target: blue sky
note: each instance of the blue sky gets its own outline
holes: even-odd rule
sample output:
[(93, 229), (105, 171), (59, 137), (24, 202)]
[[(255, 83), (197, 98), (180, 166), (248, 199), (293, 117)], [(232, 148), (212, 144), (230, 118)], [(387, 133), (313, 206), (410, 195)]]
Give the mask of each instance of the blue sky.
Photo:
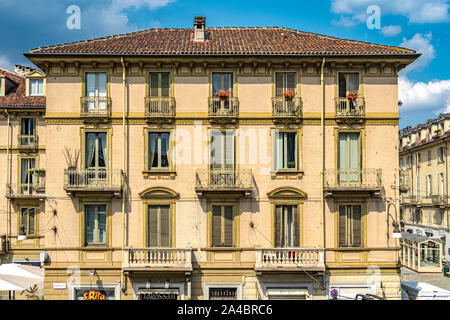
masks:
[[(200, 15), (206, 16), (206, 26), (280, 26), (346, 38), (392, 45), (401, 45), (417, 50), (423, 54), (421, 58), (401, 73), (399, 80), (399, 94), (402, 101), (400, 127), (422, 123), (442, 112), (450, 112), (450, 66), (448, 62), (450, 47), (450, 0), (362, 0), (276, 1), (230, 0), (224, 1), (188, 0), (0, 0), (0, 67), (11, 69), (14, 64), (31, 64), (22, 54), (31, 48), (53, 44), (62, 43), (151, 28), (168, 27), (180, 28), (193, 26), (193, 16)], [(66, 23), (70, 15), (66, 11), (71, 4), (80, 7), (81, 19), (80, 29), (69, 29)], [(379, 9), (380, 24), (370, 30), (366, 21), (373, 22), (374, 11), (366, 12), (371, 5)]]

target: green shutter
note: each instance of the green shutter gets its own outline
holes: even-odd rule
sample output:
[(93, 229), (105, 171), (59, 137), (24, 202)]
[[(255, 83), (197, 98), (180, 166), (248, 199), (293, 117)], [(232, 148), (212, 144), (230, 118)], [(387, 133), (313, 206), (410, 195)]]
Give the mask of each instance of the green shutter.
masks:
[(283, 79), (283, 73), (279, 72), (276, 72), (275, 75), (275, 96), (278, 97), (282, 96), (282, 92), (284, 92)]
[(231, 206), (225, 206), (224, 209), (224, 245), (228, 247), (232, 247), (233, 245), (233, 207)]
[(347, 218), (346, 206), (342, 205), (343, 206), (339, 206), (339, 214), (338, 225), (339, 231), (338, 235), (339, 237), (338, 241), (339, 243), (339, 247), (346, 247), (347, 245), (346, 236), (347, 232), (346, 228)]
[(149, 87), (150, 92), (149, 93), (151, 97), (155, 97), (159, 96), (159, 92), (158, 77), (158, 73), (156, 72), (151, 72), (149, 75), (149, 79), (150, 89)]
[(220, 246), (222, 245), (221, 236), (222, 224), (222, 220), (221, 207), (219, 206), (213, 206), (212, 219), (212, 246), (215, 247)]
[(361, 226), (361, 206), (359, 205), (355, 205), (353, 206), (352, 207), (352, 227), (353, 241), (352, 246), (355, 247), (359, 247), (362, 245)]
[(160, 231), (161, 229), (160, 240), (161, 238), (160, 245), (162, 247), (170, 247), (171, 245), (171, 231), (170, 224), (170, 207), (168, 206), (160, 206)]
[(161, 96), (166, 97), (170, 96), (170, 73), (168, 72), (162, 72), (161, 75)]
[(35, 209), (33, 208), (29, 210), (28, 211), (28, 222), (29, 226), (28, 233), (30, 235), (34, 235), (35, 233)]
[(281, 223), (282, 209), (283, 207), (279, 205), (276, 205), (275, 209), (274, 218), (274, 239), (274, 247), (277, 248), (282, 247), (282, 238), (281, 240), (282, 235), (281, 228), (282, 228)]
[(158, 214), (158, 207), (156, 206), (148, 206), (148, 235), (147, 240), (148, 244), (146, 244), (150, 247), (157, 247), (159, 246), (158, 239), (158, 228), (159, 230), (158, 221), (159, 223)]

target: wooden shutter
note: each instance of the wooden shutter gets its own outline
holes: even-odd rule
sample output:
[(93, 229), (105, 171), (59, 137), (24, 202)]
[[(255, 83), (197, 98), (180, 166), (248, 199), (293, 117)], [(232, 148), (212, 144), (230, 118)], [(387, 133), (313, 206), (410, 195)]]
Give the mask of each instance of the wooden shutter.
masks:
[(281, 230), (282, 226), (281, 223), (282, 219), (282, 212), (283, 206), (279, 205), (278, 204), (275, 208), (274, 219), (274, 238), (275, 236), (274, 243), (274, 248), (278, 248), (282, 247), (282, 234)]
[(221, 238), (222, 224), (222, 220), (221, 207), (219, 206), (213, 206), (212, 219), (212, 246), (221, 246), (222, 244)]
[(150, 86), (150, 91), (149, 93), (151, 97), (155, 97), (159, 96), (159, 92), (158, 77), (158, 73), (156, 72), (152, 72), (149, 74)]
[(34, 235), (35, 233), (35, 209), (29, 209), (28, 212), (28, 228), (27, 233), (30, 235)]
[(361, 206), (359, 205), (350, 206), (352, 207), (352, 227), (353, 241), (352, 246), (355, 247), (360, 247), (362, 244), (362, 239), (361, 232), (362, 234), (361, 223)]
[(282, 92), (284, 92), (283, 81), (283, 73), (279, 72), (276, 72), (275, 75), (275, 96), (278, 97), (282, 96)]
[(285, 84), (286, 90), (292, 90), (296, 91), (296, 78), (295, 80), (296, 73), (292, 72), (287, 72), (286, 74), (285, 72), (286, 81), (285, 79)]
[(166, 97), (170, 96), (170, 73), (168, 72), (164, 72), (162, 73), (161, 74), (161, 96)]
[(160, 206), (160, 240), (161, 238), (160, 245), (162, 247), (170, 247), (171, 245), (171, 235), (170, 210), (170, 206), (165, 205), (167, 206)]
[(156, 206), (148, 206), (148, 246), (151, 247), (158, 247), (158, 207)]
[(346, 247), (347, 245), (346, 236), (347, 234), (346, 229), (347, 217), (346, 206), (342, 205), (340, 206), (339, 207), (339, 219), (338, 224), (339, 232), (338, 236), (339, 236), (338, 242), (339, 240), (339, 247)]
[(235, 143), (234, 135), (234, 131), (227, 131), (225, 134), (225, 154), (224, 156), (225, 168), (229, 169), (233, 169), (234, 167), (234, 157), (235, 146), (234, 141)]
[(27, 209), (25, 208), (22, 209), (21, 218), (21, 226), (22, 224), (25, 228), (25, 232), (28, 233), (28, 220)]
[(228, 247), (232, 247), (233, 245), (233, 207), (231, 206), (225, 206), (224, 209), (224, 245)]
[(299, 247), (300, 245), (300, 239), (299, 220), (299, 210), (298, 206), (292, 206), (292, 210), (293, 228), (293, 246), (295, 247)]

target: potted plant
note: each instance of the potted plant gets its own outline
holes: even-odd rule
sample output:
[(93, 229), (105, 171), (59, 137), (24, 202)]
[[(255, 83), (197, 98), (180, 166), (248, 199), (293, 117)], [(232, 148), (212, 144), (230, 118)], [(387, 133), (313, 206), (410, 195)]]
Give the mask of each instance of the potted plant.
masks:
[(285, 101), (292, 101), (293, 97), (295, 97), (296, 93), (294, 90), (288, 90), (284, 92), (282, 92), (283, 97), (284, 95)]
[(230, 97), (232, 92), (231, 93), (231, 89), (221, 89), (214, 94), (219, 97), (222, 101), (225, 100), (226, 100)]
[(356, 90), (348, 92), (347, 97), (347, 98), (349, 102), (351, 107), (356, 108), (357, 108), (356, 99), (359, 97), (358, 92), (359, 91)]
[(77, 166), (80, 153), (80, 149), (74, 149), (72, 153), (71, 149), (66, 146), (65, 147), (64, 152), (64, 156), (67, 164), (69, 173), (68, 176), (68, 181), (69, 185), (74, 185), (77, 180)]
[(297, 109), (293, 111), (294, 116), (297, 118), (299, 118), (301, 114), (300, 107), (297, 107)]

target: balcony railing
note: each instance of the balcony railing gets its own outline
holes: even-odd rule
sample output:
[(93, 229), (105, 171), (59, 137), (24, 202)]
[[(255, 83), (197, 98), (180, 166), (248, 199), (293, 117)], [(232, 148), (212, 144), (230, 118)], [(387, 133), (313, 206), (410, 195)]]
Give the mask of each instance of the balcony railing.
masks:
[(86, 191), (108, 191), (116, 193), (121, 191), (123, 182), (122, 170), (94, 169), (64, 169), (64, 188), (67, 192)]
[(95, 118), (109, 118), (111, 115), (111, 101), (110, 97), (81, 97), (80, 102), (81, 100), (81, 106), (80, 115), (81, 117), (90, 118), (90, 117)]
[(163, 97), (145, 97), (145, 117), (149, 119), (164, 118), (173, 118), (175, 114), (175, 97), (167, 97), (161, 96)]
[(432, 204), (435, 205), (445, 205), (446, 203), (446, 197), (443, 195), (431, 195)]
[(233, 169), (197, 169), (196, 174), (196, 191), (239, 191), (250, 192), (253, 188), (253, 184), (252, 169), (241, 169), (237, 170)]
[(226, 99), (223, 99), (219, 97), (209, 97), (208, 100), (209, 106), (208, 111), (208, 115), (210, 119), (229, 119), (234, 120), (238, 117), (239, 113), (239, 103), (237, 97), (230, 97)]
[(297, 119), (301, 118), (302, 110), (302, 102), (300, 97), (295, 97), (288, 101), (283, 97), (272, 97), (272, 112), (273, 118), (288, 118)]
[(168, 271), (171, 269), (175, 269), (192, 270), (192, 249), (188, 248), (181, 249), (173, 248), (129, 248), (124, 250), (123, 268), (163, 268)]
[(34, 181), (30, 183), (12, 184), (6, 184), (6, 196), (8, 199), (21, 198), (43, 198), (45, 195), (45, 177), (37, 177)]
[(260, 248), (256, 248), (256, 257), (255, 270), (265, 270), (270, 271), (279, 270), (283, 268), (291, 268), (301, 270), (301, 269), (318, 270), (324, 270), (324, 249), (318, 248), (266, 248), (268, 249)]
[(324, 189), (335, 190), (380, 190), (382, 187), (382, 169), (326, 169), (324, 173)]
[(365, 103), (364, 98), (360, 97), (356, 98), (355, 100), (351, 100), (346, 97), (335, 97), (336, 117), (343, 119), (348, 119), (363, 118), (365, 115)]
[(34, 135), (18, 135), (18, 147), (21, 149), (26, 149), (24, 150), (31, 149), (36, 149), (38, 145), (37, 135), (33, 134)]

